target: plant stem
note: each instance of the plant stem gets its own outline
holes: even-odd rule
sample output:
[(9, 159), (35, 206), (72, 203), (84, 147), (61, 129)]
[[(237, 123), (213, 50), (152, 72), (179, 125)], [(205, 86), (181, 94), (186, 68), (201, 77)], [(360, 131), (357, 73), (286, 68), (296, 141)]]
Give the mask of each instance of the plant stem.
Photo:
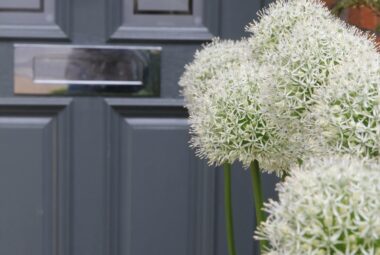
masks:
[(284, 172), (281, 178), (281, 182), (284, 182), (286, 178), (288, 175), (288, 174)]
[[(250, 165), (251, 176), (252, 180), (252, 184), (254, 199), (255, 204), (256, 220), (256, 225), (259, 226), (264, 220), (265, 222), (265, 215), (263, 209), (262, 211), (263, 205), (263, 201), (262, 188), (260, 174), (259, 162), (255, 159)], [(265, 240), (260, 240), (259, 243), (260, 251), (261, 255), (266, 244)]]
[(232, 204), (231, 191), (231, 164), (228, 163), (224, 163), (224, 192), (225, 208), (226, 230), (229, 255), (236, 255), (236, 251), (234, 239), (233, 218)]

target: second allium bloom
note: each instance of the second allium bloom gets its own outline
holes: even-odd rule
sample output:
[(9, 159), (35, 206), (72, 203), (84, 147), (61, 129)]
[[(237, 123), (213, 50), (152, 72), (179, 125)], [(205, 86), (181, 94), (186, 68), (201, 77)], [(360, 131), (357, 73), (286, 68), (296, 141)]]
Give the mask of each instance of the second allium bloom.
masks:
[(270, 245), (265, 254), (272, 255), (338, 254), (342, 255), (351, 254), (357, 254), (380, 255), (380, 249), (380, 179), (379, 164), (348, 158), (338, 158), (318, 160), (312, 160), (306, 163), (302, 168), (294, 170), (291, 177), (287, 177), (285, 183), (278, 185), (279, 197), (279, 202), (272, 201), (265, 206), (269, 214), (267, 221), (260, 226), (257, 235), (258, 239), (268, 240)]
[(328, 81), (330, 85), (328, 88), (321, 89), (318, 93), (313, 121), (309, 124), (315, 126), (316, 137), (319, 137), (320, 145), (320, 151), (328, 151), (332, 153), (347, 154), (371, 158), (379, 158), (380, 154), (380, 56), (378, 53), (368, 52), (363, 53), (361, 57), (347, 62), (332, 70), (333, 72)]
[[(366, 66), (366, 60), (362, 57), (369, 54), (376, 55), (375, 43), (370, 38), (357, 30), (348, 26), (332, 15), (329, 11), (320, 1), (310, 0), (295, 0), (291, 1), (278, 1), (263, 12), (259, 21), (252, 24), (248, 29), (255, 34), (249, 40), (253, 52), (263, 65), (269, 65), (269, 79), (265, 80), (268, 84), (264, 86), (265, 90), (262, 94), (263, 107), (270, 113), (268, 116), (286, 130), (291, 141), (304, 149), (305, 153), (300, 159), (305, 159), (317, 151), (323, 154), (332, 152), (328, 150), (318, 150), (318, 143), (319, 137), (310, 137), (314, 133), (315, 123), (310, 123), (310, 115), (314, 113), (316, 104), (324, 100), (318, 99), (317, 94), (320, 89), (339, 86), (344, 90), (346, 77), (340, 85), (340, 79), (334, 82), (330, 79), (342, 64), (353, 62), (357, 60)], [(347, 71), (358, 72), (351, 67)], [(356, 77), (349, 78), (354, 83)], [(341, 76), (348, 75), (342, 72)]]

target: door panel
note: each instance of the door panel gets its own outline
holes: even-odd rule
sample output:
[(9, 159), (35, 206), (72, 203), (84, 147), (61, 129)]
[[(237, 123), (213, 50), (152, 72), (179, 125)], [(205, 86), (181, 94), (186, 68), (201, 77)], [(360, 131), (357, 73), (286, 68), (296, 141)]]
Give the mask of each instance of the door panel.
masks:
[(129, 39), (140, 40), (196, 40), (209, 40), (218, 33), (218, 16), (219, 0), (179, 0), (175, 1), (161, 0), (111, 0), (107, 3), (109, 12), (107, 14), (109, 18), (108, 31), (111, 40)]
[(111, 204), (111, 227), (116, 238), (110, 238), (114, 240), (114, 254), (212, 254), (213, 227), (214, 213), (213, 207), (215, 174), (211, 169), (207, 169), (205, 164), (196, 159), (193, 153), (188, 147), (188, 128), (187, 115), (182, 106), (182, 100), (128, 100), (110, 99), (106, 101), (112, 108), (109, 113), (111, 125), (109, 129), (112, 148), (110, 196)]
[(0, 153), (1, 157), (0, 164), (0, 203), (1, 207), (0, 220), (0, 254), (12, 254), (16, 255), (33, 254), (56, 254), (66, 240), (65, 234), (68, 216), (65, 203), (67, 199), (67, 163), (68, 157), (64, 142), (67, 138), (65, 133), (66, 127), (66, 109), (71, 101), (65, 100), (58, 100), (58, 102), (47, 102), (43, 107), (38, 100), (19, 100), (3, 99), (0, 103)]
[(2, 3), (2, 8), (9, 9), (20, 9), (33, 10), (37, 10), (41, 8), (41, 4), (40, 0), (3, 0)]
[[(194, 233), (192, 229), (193, 225), (187, 224), (193, 221), (194, 213), (194, 197), (196, 193), (194, 182), (195, 169), (189, 169), (192, 155), (186, 145), (188, 139), (186, 119), (128, 118), (124, 122), (122, 134), (122, 162), (120, 184), (120, 215), (121, 231), (120, 240), (126, 240), (121, 243), (121, 254), (193, 254), (188, 252), (192, 250)], [(170, 239), (173, 245), (162, 245)]]
[[(4, 117), (0, 119), (0, 138), (2, 142), (0, 152), (4, 159), (0, 164), (1, 171), (0, 180), (0, 202), (3, 206), (0, 220), (2, 241), (5, 245), (0, 245), (0, 254), (26, 254), (30, 252), (33, 254), (48, 254), (43, 250), (51, 245), (52, 240), (50, 240), (52, 222), (48, 220), (52, 216), (51, 179), (52, 181), (52, 159), (51, 155), (53, 142), (52, 139), (52, 126), (51, 119), (47, 118), (40, 118)], [(20, 240), (24, 241), (23, 245), (19, 244)], [(9, 194), (12, 194), (12, 199), (9, 199)]]
[(13, 1), (8, 0), (0, 2), (0, 37), (7, 38), (13, 38), (17, 37), (22, 38), (66, 38), (69, 26), (69, 19), (68, 15), (70, 6), (69, 5), (70, 1), (60, 0), (21, 0)]

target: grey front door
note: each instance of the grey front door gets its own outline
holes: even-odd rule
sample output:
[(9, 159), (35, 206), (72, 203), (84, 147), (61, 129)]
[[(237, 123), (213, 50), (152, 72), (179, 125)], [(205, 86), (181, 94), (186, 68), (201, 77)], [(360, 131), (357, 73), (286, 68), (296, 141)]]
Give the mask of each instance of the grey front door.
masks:
[[(177, 82), (185, 64), (190, 61), (195, 50), (213, 36), (237, 38), (243, 35), (244, 27), (263, 3), (251, 0), (23, 0), (0, 0), (0, 255), (226, 255), (223, 219), (222, 177), (217, 169), (211, 169), (202, 161), (197, 160), (188, 146), (188, 126)], [(14, 96), (13, 43), (97, 45), (145, 45), (162, 47), (160, 96), (153, 98), (112, 97), (70, 97)], [(255, 254), (252, 238), (254, 224), (248, 172), (237, 169), (234, 173), (234, 196), (236, 224), (236, 236), (239, 254)], [(266, 176), (267, 194), (272, 192), (274, 178)]]

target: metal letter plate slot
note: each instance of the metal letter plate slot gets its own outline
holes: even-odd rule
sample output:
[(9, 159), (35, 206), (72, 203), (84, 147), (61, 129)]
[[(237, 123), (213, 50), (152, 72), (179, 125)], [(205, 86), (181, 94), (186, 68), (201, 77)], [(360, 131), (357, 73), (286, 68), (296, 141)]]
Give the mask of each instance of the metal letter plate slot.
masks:
[(140, 47), (128, 46), (124, 47), (112, 46), (88, 46), (15, 44), (14, 93), (18, 95), (83, 96), (109, 96), (154, 97), (160, 95), (160, 59), (161, 47)]

